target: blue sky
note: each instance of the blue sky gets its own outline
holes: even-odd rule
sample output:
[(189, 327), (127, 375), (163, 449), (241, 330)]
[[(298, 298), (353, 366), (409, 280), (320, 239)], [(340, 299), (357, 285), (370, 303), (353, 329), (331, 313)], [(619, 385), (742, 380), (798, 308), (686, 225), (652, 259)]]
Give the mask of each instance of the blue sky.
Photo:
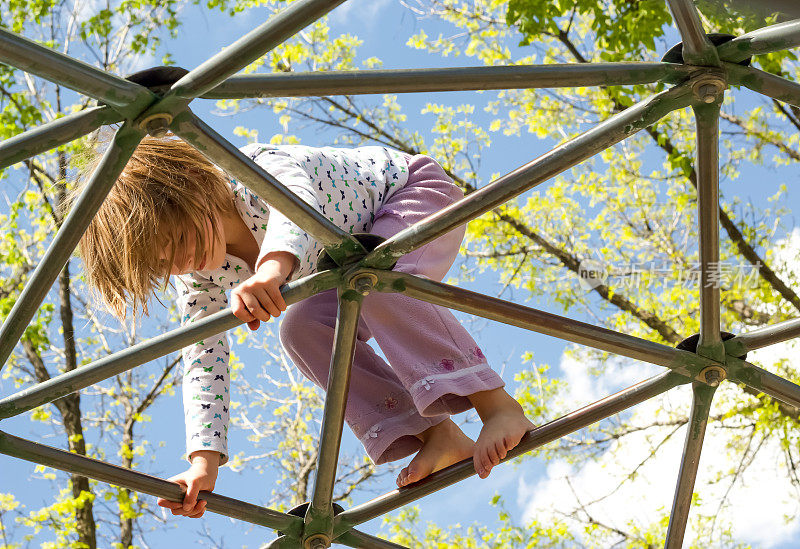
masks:
[[(330, 20), (334, 31), (354, 33), (365, 42), (360, 49), (363, 58), (374, 55), (383, 59), (385, 68), (470, 65), (476, 61), (463, 57), (446, 59), (406, 48), (407, 37), (424, 27), (430, 36), (450, 29), (432, 20), (419, 20), (395, 0), (351, 0), (333, 11)], [(441, 524), (494, 524), (497, 511), (487, 504), (494, 492), (504, 493), (509, 510), (519, 519), (529, 508), (529, 502), (537, 498), (536, 490), (552, 476), (552, 467), (533, 459), (520, 464), (498, 467), (485, 482), (475, 477), (417, 502), (424, 518)], [(559, 340), (495, 323), (461, 317), (476, 329), (479, 344), (495, 366), (506, 365), (502, 375), (509, 382), (522, 367), (520, 356), (524, 351), (533, 350), (537, 362), (549, 364), (575, 384), (575, 402), (585, 404), (583, 398), (600, 397), (630, 381), (646, 378), (658, 369), (642, 364), (619, 369), (620, 379), (596, 384), (570, 369), (572, 365), (561, 358), (566, 345)], [(231, 18), (193, 7), (188, 9), (179, 40), (169, 44), (175, 63), (190, 70), (259, 24), (257, 10)], [(271, 531), (209, 514), (199, 521), (175, 518), (157, 533), (147, 535), (154, 547), (191, 542), (204, 546), (200, 531), (207, 527), (216, 540), (224, 536), (224, 547), (256, 547), (273, 537)], [(170, 418), (149, 427), (149, 437), (168, 442), (159, 455), (157, 469), (144, 471), (166, 477), (182, 471), (183, 429), (180, 395), (162, 400), (150, 414), (156, 419)], [(492, 134), (492, 146), (483, 153), (481, 173), (487, 183), (491, 174), (507, 172), (551, 148), (552, 144), (529, 135), (510, 137)], [(263, 109), (236, 116), (218, 116), (211, 101), (195, 101), (191, 107), (198, 115), (237, 145), (244, 145), (244, 139), (233, 135), (235, 126), (257, 127), (265, 138), (281, 130), (274, 115)], [(29, 464), (0, 456), (4, 490), (15, 494), (31, 509), (44, 502), (50, 483), (33, 478)], [(743, 174), (730, 191), (761, 207), (774, 189), (763, 192), (763, 173), (771, 173), (769, 184), (790, 183), (798, 176), (796, 168), (743, 168)], [(215, 490), (222, 494), (256, 502), (275, 479), (223, 470)], [(401, 95), (410, 127), (426, 132), (433, 118), (416, 114), (427, 101), (475, 101), (474, 92)], [(3, 431), (43, 441), (42, 430), (31, 428), (25, 416), (3, 422)], [(464, 287), (494, 295), (501, 289), (493, 273), (485, 273)], [(327, 136), (313, 127), (297, 132), (307, 145), (324, 145)], [(560, 314), (560, 306), (543, 297), (525, 304)], [(344, 429), (344, 448), (355, 453), (361, 448), (348, 429)], [(393, 476), (385, 477), (376, 488), (376, 494), (394, 488)], [(798, 206), (798, 192), (791, 188), (788, 207)], [(674, 460), (665, 476), (675, 478), (678, 462)], [(377, 532), (380, 526), (377, 520), (365, 526), (366, 531)], [(503, 295), (521, 302), (526, 296), (519, 292)], [(466, 430), (474, 438), (477, 434), (477, 424), (473, 422)], [(0, 383), (3, 396), (12, 391), (9, 383)], [(741, 93), (743, 105), (753, 100), (751, 94)], [(361, 493), (355, 503), (366, 501), (371, 495)], [(569, 316), (591, 322), (576, 311)], [(672, 491), (659, 494), (668, 502)], [(60, 436), (50, 443), (61, 445)], [(143, 366), (154, 372), (157, 365)]]

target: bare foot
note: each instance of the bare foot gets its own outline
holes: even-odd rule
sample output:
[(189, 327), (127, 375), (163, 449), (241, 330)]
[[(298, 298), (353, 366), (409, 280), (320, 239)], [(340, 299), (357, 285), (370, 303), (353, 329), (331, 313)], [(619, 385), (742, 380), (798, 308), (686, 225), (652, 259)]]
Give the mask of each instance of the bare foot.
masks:
[(423, 446), (412, 460), (409, 465), (402, 469), (396, 481), (399, 488), (420, 480), (437, 471), (473, 455), (474, 445), (473, 440), (466, 436), (461, 430), (450, 418), (416, 435), (423, 442)]
[(523, 410), (520, 404), (501, 388), (473, 394), (469, 396), (484, 423), (474, 449), (473, 458), (475, 469), (480, 478), (486, 478), (493, 467), (506, 457), (508, 451), (517, 446), (524, 435), (536, 426), (525, 417)]

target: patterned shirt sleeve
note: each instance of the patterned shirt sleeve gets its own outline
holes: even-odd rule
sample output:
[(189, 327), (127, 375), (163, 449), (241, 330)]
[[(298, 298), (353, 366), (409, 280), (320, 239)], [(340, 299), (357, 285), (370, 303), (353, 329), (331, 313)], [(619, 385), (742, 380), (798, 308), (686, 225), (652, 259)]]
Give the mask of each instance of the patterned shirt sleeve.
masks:
[[(268, 204), (269, 214), (265, 236), (255, 265), (258, 266), (266, 254), (275, 251), (284, 251), (294, 254), (298, 260), (298, 265), (288, 280), (295, 280), (315, 271), (318, 251), (323, 248), (316, 240), (272, 206)], [(301, 199), (319, 211), (321, 207), (310, 178), (297, 161), (285, 151), (262, 147), (250, 149), (251, 158)]]
[[(229, 372), (229, 357), (230, 349), (227, 334), (223, 333), (205, 339), (183, 349), (184, 373), (182, 386), (186, 431), (186, 450), (187, 460), (196, 450), (214, 450), (220, 453), (220, 466), (228, 461), (227, 437), (229, 418)], [(223, 289), (212, 281), (193, 274), (176, 277), (177, 305), (181, 315), (181, 324), (185, 325), (228, 307), (228, 300)]]

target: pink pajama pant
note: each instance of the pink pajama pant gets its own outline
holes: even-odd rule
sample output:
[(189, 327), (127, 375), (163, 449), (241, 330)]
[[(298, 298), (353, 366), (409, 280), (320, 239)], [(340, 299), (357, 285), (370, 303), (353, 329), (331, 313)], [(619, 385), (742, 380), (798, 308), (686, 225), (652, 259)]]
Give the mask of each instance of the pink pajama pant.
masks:
[[(479, 347), (448, 309), (395, 293), (374, 292), (365, 297), (362, 306), (345, 415), (345, 420), (364, 446), (369, 457), (377, 464), (400, 459), (419, 450), (422, 444), (415, 435), (455, 414), (472, 408), (467, 395), (504, 386), (504, 382), (488, 365)], [(323, 389), (327, 387), (337, 309), (336, 290), (328, 290), (288, 307), (280, 327), (281, 342), (295, 364), (307, 378)], [(407, 184), (390, 197), (376, 215), (371, 232), (387, 238), (463, 197), (463, 193), (432, 158), (418, 154), (409, 158), (409, 179)], [(439, 281), (446, 275), (458, 252), (466, 227), (461, 227), (400, 258), (393, 269)], [(385, 355), (391, 367), (366, 342), (373, 337)]]

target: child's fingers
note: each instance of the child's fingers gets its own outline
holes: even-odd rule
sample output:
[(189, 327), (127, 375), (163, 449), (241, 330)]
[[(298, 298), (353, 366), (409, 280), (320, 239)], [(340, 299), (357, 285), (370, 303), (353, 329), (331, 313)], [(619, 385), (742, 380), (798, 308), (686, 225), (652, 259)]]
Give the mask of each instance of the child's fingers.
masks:
[(257, 330), (260, 326), (260, 321), (258, 320), (254, 320), (247, 323), (248, 327), (251, 331), (253, 331)]
[(260, 288), (254, 291), (255, 296), (264, 310), (269, 315), (266, 320), (269, 320), (269, 316), (274, 317), (279, 316), (281, 311), (273, 301), (272, 297), (265, 288)]
[(204, 513), (206, 508), (206, 500), (202, 500), (197, 503), (193, 511), (185, 516), (192, 518), (197, 518), (202, 517)]
[[(272, 301), (281, 311), (285, 311), (287, 307), (284, 299), (281, 293), (279, 286), (273, 286), (268, 288), (268, 293)], [(278, 316), (277, 314), (273, 316)]]
[(252, 293), (246, 292), (240, 296), (248, 310), (253, 316), (255, 318), (262, 321), (268, 321), (270, 317), (269, 313), (263, 308), (257, 296)]
[(188, 512), (192, 512), (195, 506), (198, 494), (200, 490), (200, 486), (196, 479), (190, 479), (188, 482), (187, 492), (183, 502), (183, 510), (188, 513)]
[(165, 498), (158, 498), (157, 503), (160, 506), (170, 509), (182, 508), (182, 502), (176, 502), (164, 499)]
[(244, 302), (241, 297), (238, 293), (234, 292), (231, 299), (231, 309), (234, 315), (241, 320), (245, 322), (250, 322), (256, 319), (252, 314), (247, 308)]

